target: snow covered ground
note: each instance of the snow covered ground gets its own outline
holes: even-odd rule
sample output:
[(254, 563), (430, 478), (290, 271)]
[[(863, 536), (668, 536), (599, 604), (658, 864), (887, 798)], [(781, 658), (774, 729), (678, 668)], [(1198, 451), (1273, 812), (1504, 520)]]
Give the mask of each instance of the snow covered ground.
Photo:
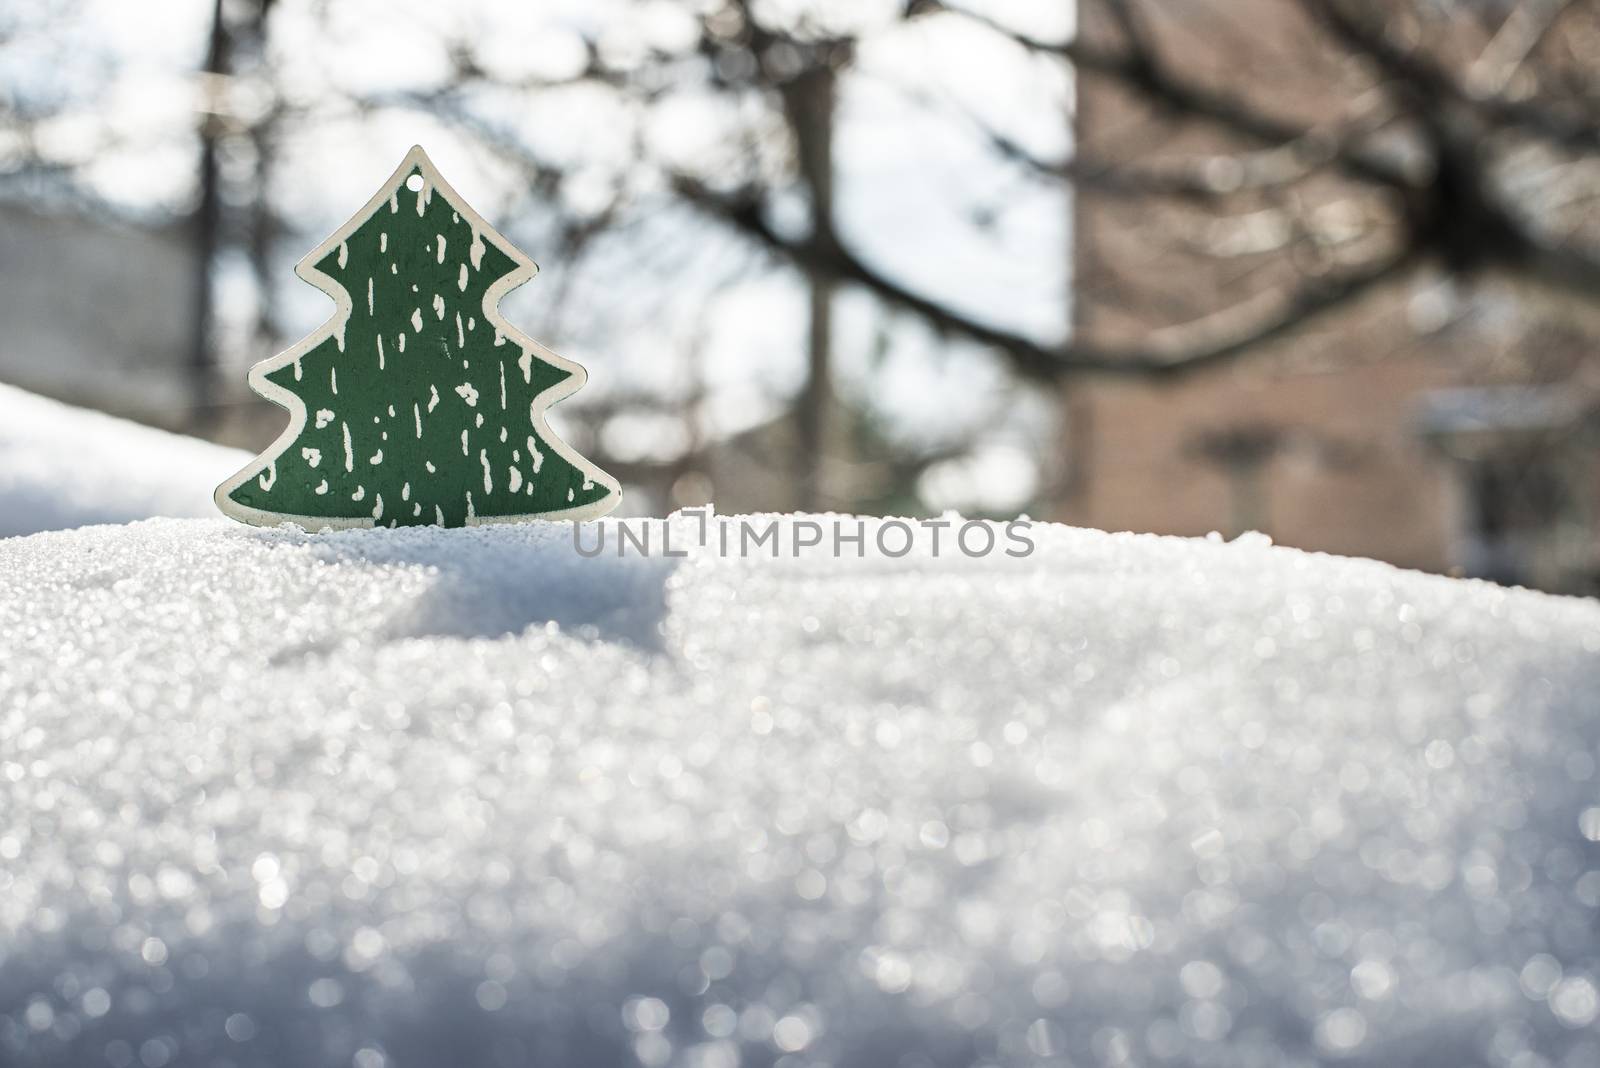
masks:
[(248, 461), (248, 454), (56, 402), (0, 383), (0, 538), (93, 523), (120, 522), (157, 516), (187, 517), (215, 516), (212, 489)]
[(305, 535), (208, 519), (97, 527), (0, 540), (0, 1063), (30, 1065), (606, 1065), (767, 1066), (1169, 1065), (1238, 1068), (1348, 1064), (1588, 1068), (1600, 1062), (1600, 778), (1600, 606), (1269, 547), (1036, 528), (1029, 558), (910, 555), (902, 559), (577, 557), (563, 525)]

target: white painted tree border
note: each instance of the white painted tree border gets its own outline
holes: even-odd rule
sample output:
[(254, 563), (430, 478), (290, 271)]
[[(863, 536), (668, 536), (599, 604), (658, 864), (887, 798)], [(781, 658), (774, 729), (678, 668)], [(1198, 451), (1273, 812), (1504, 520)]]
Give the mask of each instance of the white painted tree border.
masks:
[(350, 292), (315, 266), (382, 209), (415, 169), (420, 171), (424, 186), (418, 196), (433, 186), (468, 223), (480, 240), (491, 241), (515, 262), (516, 268), (492, 284), (483, 297), (484, 319), (511, 341), (534, 351), (537, 357), (568, 373), (569, 377), (538, 394), (530, 405), (531, 424), (539, 438), (589, 479), (611, 490), (601, 499), (571, 508), (539, 513), (466, 517), (465, 526), (549, 520), (583, 521), (607, 516), (622, 500), (619, 482), (582, 456), (549, 428), (543, 415), (547, 409), (578, 390), (588, 381), (584, 366), (564, 358), (516, 328), (498, 313), (500, 299), (538, 274), (538, 266), (475, 211), (439, 173), (420, 145), (414, 145), (386, 182), (359, 211), (294, 266), (295, 275), (333, 298), (337, 306), (332, 318), (289, 349), (251, 367), (247, 379), (254, 393), (288, 410), (291, 422), (269, 447), (214, 491), (215, 504), (226, 516), (250, 525), (269, 527), (292, 523), (311, 531), (374, 528), (379, 522), (371, 517), (299, 516), (262, 510), (233, 501), (228, 494), (260, 474), (299, 438), (307, 419), (304, 399), (268, 380), (267, 375), (290, 366), (341, 330), (353, 309)]

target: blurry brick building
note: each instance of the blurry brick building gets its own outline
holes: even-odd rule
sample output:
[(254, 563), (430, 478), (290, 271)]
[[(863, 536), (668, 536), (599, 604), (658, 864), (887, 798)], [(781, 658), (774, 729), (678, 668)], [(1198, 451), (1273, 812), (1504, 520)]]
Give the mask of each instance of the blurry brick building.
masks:
[[(1573, 592), (1593, 592), (1600, 569), (1600, 474), (1595, 448), (1593, 336), (1492, 286), (1467, 296), (1425, 275), (1385, 289), (1239, 359), (1174, 379), (1107, 378), (1072, 381), (1066, 395), (1069, 468), (1062, 476), (1057, 518), (1085, 526), (1188, 535), (1256, 529), (1296, 547), (1383, 559), (1407, 567), (1472, 574)], [(1317, 173), (1230, 200), (1219, 210), (1081, 185), (1075, 207), (1075, 330), (1103, 342), (1131, 341), (1291, 284), (1298, 273), (1385, 239), (1365, 191)], [(1368, 88), (1305, 18), (1296, 0), (1147, 0), (1142, 28), (1166, 61), (1221, 91), (1304, 125), (1328, 127)], [(1220, 190), (1240, 181), (1239, 159), (1264, 169), (1303, 166), (1291, 152), (1273, 156), (1210, 127), (1154, 111), (1111, 78), (1080, 70), (1077, 109), (1079, 158), (1150, 166), (1199, 159)], [(1102, 3), (1083, 7), (1082, 37), (1114, 43), (1121, 40)]]

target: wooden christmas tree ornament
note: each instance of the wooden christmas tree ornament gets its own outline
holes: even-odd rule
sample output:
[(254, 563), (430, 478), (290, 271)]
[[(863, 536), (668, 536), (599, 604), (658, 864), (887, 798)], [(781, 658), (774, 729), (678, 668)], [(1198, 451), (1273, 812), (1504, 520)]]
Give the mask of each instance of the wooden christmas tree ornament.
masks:
[(290, 413), (289, 426), (269, 448), (216, 490), (215, 501), (226, 515), (257, 526), (291, 522), (309, 529), (416, 525), (462, 526), (533, 519), (583, 520), (606, 515), (620, 500), (619, 484), (560, 440), (545, 423), (544, 411), (585, 384), (585, 370), (522, 334), (501, 317), (497, 306), (506, 293), (534, 276), (538, 267), (476, 214), (442, 178), (419, 146), (414, 148), (365, 207), (296, 266), (296, 274), (337, 301), (336, 314), (293, 348), (250, 369), (251, 388)]

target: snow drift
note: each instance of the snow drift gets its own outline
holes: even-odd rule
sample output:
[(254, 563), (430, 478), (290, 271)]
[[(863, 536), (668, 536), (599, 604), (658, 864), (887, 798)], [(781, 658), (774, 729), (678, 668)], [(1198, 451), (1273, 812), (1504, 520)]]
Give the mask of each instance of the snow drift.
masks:
[(34, 1065), (899, 1065), (1596, 1065), (1600, 902), (1600, 606), (1269, 547), (1033, 527), (1034, 555), (885, 559), (579, 558), (565, 525), (308, 534), (165, 519), (0, 541), (0, 1062)]
[(245, 463), (249, 454), (53, 401), (0, 383), (0, 537), (107, 522), (121, 522), (158, 516), (207, 517), (217, 514), (210, 491)]

